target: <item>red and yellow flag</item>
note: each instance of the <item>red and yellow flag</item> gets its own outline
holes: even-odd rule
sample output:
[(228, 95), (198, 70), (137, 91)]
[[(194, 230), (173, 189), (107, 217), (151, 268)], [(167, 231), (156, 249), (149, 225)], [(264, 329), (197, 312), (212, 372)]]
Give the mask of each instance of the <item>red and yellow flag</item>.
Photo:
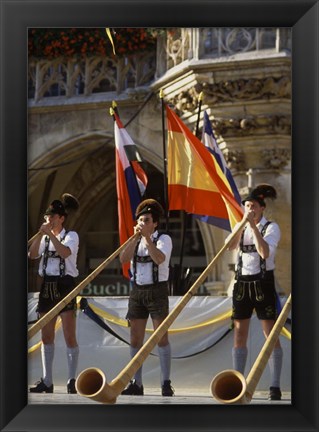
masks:
[(225, 229), (228, 220), (230, 230), (238, 222), (242, 219), (243, 211), (233, 195), (232, 189), (225, 175), (213, 155), (209, 152), (198, 138), (194, 135), (174, 112), (166, 105), (168, 128), (168, 149), (167, 153), (168, 165), (168, 188), (169, 210), (184, 210), (189, 213), (197, 215), (204, 215), (213, 217), (224, 224), (215, 224)]

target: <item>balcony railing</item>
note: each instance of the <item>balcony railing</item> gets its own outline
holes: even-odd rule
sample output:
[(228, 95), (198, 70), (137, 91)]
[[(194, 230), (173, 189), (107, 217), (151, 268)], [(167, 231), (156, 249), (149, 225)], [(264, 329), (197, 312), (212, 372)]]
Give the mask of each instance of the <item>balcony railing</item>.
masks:
[(124, 90), (130, 88), (136, 88), (145, 85), (153, 80), (155, 72), (155, 52), (145, 52), (133, 56), (129, 58), (121, 58), (117, 60), (98, 56), (94, 57), (88, 57), (81, 60), (74, 58), (59, 58), (51, 60), (45, 60), (30, 59), (29, 63), (28, 74), (29, 91), (28, 93), (29, 99), (34, 99), (36, 102), (45, 97), (64, 96), (69, 98), (75, 96), (89, 96), (95, 93), (110, 92), (120, 93)]
[(38, 101), (42, 98), (56, 96), (64, 96), (69, 98), (75, 96), (89, 96), (95, 93), (113, 92), (120, 93), (127, 89), (141, 87), (162, 76), (169, 70), (187, 60), (215, 59), (232, 56), (242, 53), (257, 52), (278, 53), (282, 51), (291, 52), (291, 28), (178, 28), (166, 32), (166, 36), (162, 34), (157, 37), (157, 51), (141, 53), (125, 58), (114, 59), (102, 57), (88, 57), (81, 60), (74, 58), (60, 58), (52, 60), (43, 60), (29, 59), (29, 98)]
[(267, 50), (271, 50), (278, 52), (284, 49), (290, 51), (291, 47), (290, 30), (285, 28), (205, 28), (199, 30), (201, 43), (200, 48), (200, 57), (221, 57), (246, 52)]

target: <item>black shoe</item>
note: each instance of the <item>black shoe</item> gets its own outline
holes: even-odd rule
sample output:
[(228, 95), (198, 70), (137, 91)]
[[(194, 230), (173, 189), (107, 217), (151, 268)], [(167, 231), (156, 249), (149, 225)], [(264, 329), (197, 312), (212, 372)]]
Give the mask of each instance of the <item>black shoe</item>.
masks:
[(270, 391), (269, 393), (268, 400), (281, 400), (282, 393), (279, 387), (270, 387)]
[(75, 379), (70, 379), (68, 383), (67, 384), (67, 393), (70, 394), (77, 394), (77, 391), (75, 385)]
[(130, 383), (126, 389), (121, 392), (122, 395), (144, 395), (144, 392), (143, 385), (139, 386), (140, 385), (137, 385), (135, 380), (131, 380)]
[(53, 393), (54, 387), (52, 383), (50, 386), (46, 386), (45, 382), (44, 384), (42, 377), (41, 380), (35, 383), (36, 386), (30, 388), (30, 392), (37, 393)]
[(171, 381), (169, 380), (165, 380), (162, 386), (162, 396), (173, 396), (174, 394), (174, 390), (171, 385)]

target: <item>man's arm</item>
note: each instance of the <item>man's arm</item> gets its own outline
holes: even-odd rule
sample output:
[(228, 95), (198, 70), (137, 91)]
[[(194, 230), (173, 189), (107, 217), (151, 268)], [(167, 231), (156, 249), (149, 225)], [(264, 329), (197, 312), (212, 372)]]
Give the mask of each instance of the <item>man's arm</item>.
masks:
[[(227, 249), (229, 251), (237, 249), (239, 246), (240, 241), (242, 233), (245, 228), (246, 224), (245, 223), (230, 242)], [(245, 213), (243, 216), (242, 221), (246, 220), (247, 222), (248, 214), (249, 213)], [(229, 237), (233, 234), (231, 234), (226, 238), (225, 242), (227, 242)], [(238, 223), (235, 227), (235, 231), (237, 229)]]
[(257, 227), (255, 222), (254, 219), (254, 213), (255, 212), (251, 211), (247, 213), (247, 220), (250, 226), (253, 233), (254, 241), (255, 246), (258, 253), (261, 257), (263, 259), (265, 259), (269, 257), (269, 246), (261, 234), (261, 233)]
[(261, 257), (261, 258), (266, 259), (269, 257), (269, 246), (262, 236), (256, 225), (255, 224), (252, 228), (254, 239), (255, 246), (258, 253)]
[(29, 248), (29, 250), (28, 255), (30, 259), (35, 259), (39, 258), (39, 250), (42, 237), (42, 235), (37, 235), (31, 244)]
[(165, 255), (162, 251), (158, 249), (151, 239), (151, 237), (149, 236), (145, 236), (145, 242), (147, 246), (150, 256), (154, 262), (158, 265), (162, 264), (165, 260), (166, 256)]
[(138, 241), (139, 241), (140, 237), (136, 236), (138, 237), (134, 237), (121, 252), (119, 257), (121, 264), (123, 264), (130, 261), (133, 257), (136, 246)]

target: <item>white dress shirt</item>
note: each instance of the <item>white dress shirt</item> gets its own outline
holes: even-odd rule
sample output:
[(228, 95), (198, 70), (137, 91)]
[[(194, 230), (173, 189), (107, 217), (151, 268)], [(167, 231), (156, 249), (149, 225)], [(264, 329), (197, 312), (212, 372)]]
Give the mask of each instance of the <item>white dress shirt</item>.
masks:
[[(161, 234), (157, 242), (156, 247), (165, 255), (165, 259), (163, 263), (158, 266), (158, 281), (160, 282), (168, 280), (169, 276), (169, 263), (172, 250), (172, 241), (170, 236), (166, 234)], [(136, 262), (136, 283), (139, 285), (153, 284), (153, 271), (152, 273), (153, 264), (152, 262), (144, 263), (140, 263)], [(148, 256), (149, 254), (148, 249), (144, 241), (144, 238), (142, 237), (138, 247), (138, 256)], [(155, 231), (151, 236), (152, 242), (158, 235), (158, 231)], [(131, 269), (132, 275), (134, 271), (133, 264), (133, 258), (131, 261)]]
[[(267, 227), (263, 239), (268, 243), (269, 247), (269, 256), (266, 260), (266, 271), (273, 270), (275, 269), (275, 257), (276, 251), (281, 235), (280, 229), (277, 223), (271, 222)], [(256, 252), (250, 252), (248, 253), (242, 253), (242, 275), (252, 275), (260, 273), (260, 255)], [(254, 240), (253, 231), (248, 223), (244, 231), (243, 245), (250, 245), (255, 244)], [(267, 220), (264, 216), (257, 225), (257, 227), (260, 233)]]
[[(65, 275), (69, 275), (75, 277), (77, 277), (79, 273), (77, 267), (77, 257), (79, 245), (79, 239), (78, 234), (74, 231), (68, 231), (62, 243), (72, 251), (69, 257), (65, 258)], [(60, 258), (52, 258), (48, 257), (47, 263), (46, 274), (48, 276), (60, 276)], [(43, 262), (45, 246), (45, 234), (41, 240), (39, 248), (39, 254), (41, 258), (39, 266), (39, 272), (40, 276), (43, 276)], [(64, 237), (65, 233), (65, 229), (63, 228), (59, 235), (55, 237), (60, 241)], [(52, 242), (50, 240), (49, 245), (49, 251), (55, 251), (55, 249)]]

